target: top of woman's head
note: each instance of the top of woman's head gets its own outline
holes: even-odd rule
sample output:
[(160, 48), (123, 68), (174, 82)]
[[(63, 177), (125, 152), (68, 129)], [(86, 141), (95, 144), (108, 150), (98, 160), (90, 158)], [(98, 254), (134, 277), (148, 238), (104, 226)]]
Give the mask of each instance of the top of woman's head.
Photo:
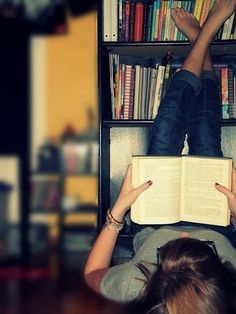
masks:
[(139, 268), (147, 274), (147, 285), (141, 299), (143, 305), (146, 313), (155, 314), (159, 313), (178, 314), (213, 314), (236, 313), (236, 273), (229, 263), (222, 263), (220, 259), (209, 244), (203, 241), (192, 238), (180, 238), (169, 242), (159, 249), (157, 255), (158, 263), (156, 272), (153, 274), (148, 274), (147, 270), (144, 265), (138, 265)]

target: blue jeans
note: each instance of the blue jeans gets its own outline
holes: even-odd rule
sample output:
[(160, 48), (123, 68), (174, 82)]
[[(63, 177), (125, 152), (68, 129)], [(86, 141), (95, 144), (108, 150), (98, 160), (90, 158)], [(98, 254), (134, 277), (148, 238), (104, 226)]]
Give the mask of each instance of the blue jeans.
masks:
[[(152, 131), (152, 135), (147, 154), (163, 156), (181, 155), (182, 150), (184, 146), (184, 141), (186, 134), (189, 148), (189, 155), (222, 157), (221, 144), (221, 128), (220, 124), (221, 114), (221, 106), (218, 82), (213, 72), (207, 71), (202, 72), (201, 78), (199, 78), (189, 71), (184, 70), (180, 70), (174, 77), (164, 97), (161, 102), (158, 113), (154, 121)], [(227, 227), (220, 227), (202, 224), (198, 224), (199, 226), (212, 229), (221, 233), (227, 237), (236, 248), (236, 234), (232, 232), (235, 228), (231, 225)], [(135, 233), (146, 226), (133, 225)], [(190, 223), (182, 222), (176, 225), (194, 225)]]
[(221, 111), (221, 105), (220, 101), (218, 83), (213, 72), (203, 71), (201, 79), (190, 72), (185, 70), (180, 70), (174, 77), (164, 97), (161, 102), (158, 113), (153, 124), (151, 140), (147, 155), (180, 155), (184, 146), (184, 140), (187, 133), (188, 142), (190, 155), (216, 156), (218, 157), (222, 156), (221, 145), (221, 129), (220, 125)]

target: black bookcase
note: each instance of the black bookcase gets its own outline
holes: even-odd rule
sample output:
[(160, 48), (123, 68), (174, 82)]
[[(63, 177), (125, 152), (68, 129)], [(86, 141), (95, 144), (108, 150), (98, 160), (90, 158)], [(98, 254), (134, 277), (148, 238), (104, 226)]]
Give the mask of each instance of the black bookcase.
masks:
[[(145, 141), (148, 141), (153, 121), (149, 120), (112, 120), (109, 74), (109, 52), (116, 53), (122, 56), (139, 57), (156, 57), (163, 58), (168, 51), (172, 51), (175, 58), (182, 58), (186, 56), (190, 49), (189, 43), (185, 41), (173, 42), (104, 42), (102, 33), (103, 29), (103, 9), (101, 1), (98, 13), (98, 71), (100, 122), (100, 152), (99, 156), (100, 160), (99, 169), (99, 203), (100, 213), (98, 219), (98, 225), (100, 229), (105, 221), (106, 210), (112, 206), (116, 196), (127, 166), (130, 163), (132, 154), (146, 153), (146, 145)], [(236, 60), (236, 40), (229, 40), (219, 41), (213, 43), (211, 47), (212, 56), (220, 61), (221, 56), (230, 57)], [(236, 119), (222, 119), (221, 123), (223, 127), (232, 126), (236, 126)], [(126, 235), (121, 233), (120, 237)]]

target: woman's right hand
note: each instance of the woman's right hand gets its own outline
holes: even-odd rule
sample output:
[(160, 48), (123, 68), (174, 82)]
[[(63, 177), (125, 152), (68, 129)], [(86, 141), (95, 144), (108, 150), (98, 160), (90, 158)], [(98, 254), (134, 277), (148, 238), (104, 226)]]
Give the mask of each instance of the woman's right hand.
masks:
[(232, 175), (232, 185), (231, 192), (229, 189), (224, 186), (220, 185), (221, 184), (215, 183), (215, 185), (216, 189), (222, 193), (227, 197), (229, 207), (231, 211), (232, 216), (236, 219), (236, 170), (234, 169), (233, 168)]
[(130, 207), (135, 201), (140, 194), (146, 190), (152, 185), (152, 181), (150, 180), (145, 182), (139, 186), (135, 188), (132, 184), (132, 167), (133, 166), (129, 165), (126, 172), (119, 194), (115, 203), (112, 209), (111, 210), (113, 216), (118, 220), (122, 220), (125, 214)]

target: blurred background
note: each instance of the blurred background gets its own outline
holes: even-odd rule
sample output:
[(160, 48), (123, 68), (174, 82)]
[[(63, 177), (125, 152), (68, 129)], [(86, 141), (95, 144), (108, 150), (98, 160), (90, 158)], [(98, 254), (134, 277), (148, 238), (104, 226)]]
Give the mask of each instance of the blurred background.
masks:
[(79, 270), (90, 248), (96, 230), (97, 218), (98, 129), (97, 84), (97, 32), (96, 28), (97, 8), (97, 1), (61, 0), (0, 0), (0, 34), (1, 38), (0, 61), (0, 95), (2, 111), (0, 117), (0, 278), (6, 276), (5, 266), (20, 266), (27, 278), (27, 270), (39, 267), (55, 271), (60, 263)]

